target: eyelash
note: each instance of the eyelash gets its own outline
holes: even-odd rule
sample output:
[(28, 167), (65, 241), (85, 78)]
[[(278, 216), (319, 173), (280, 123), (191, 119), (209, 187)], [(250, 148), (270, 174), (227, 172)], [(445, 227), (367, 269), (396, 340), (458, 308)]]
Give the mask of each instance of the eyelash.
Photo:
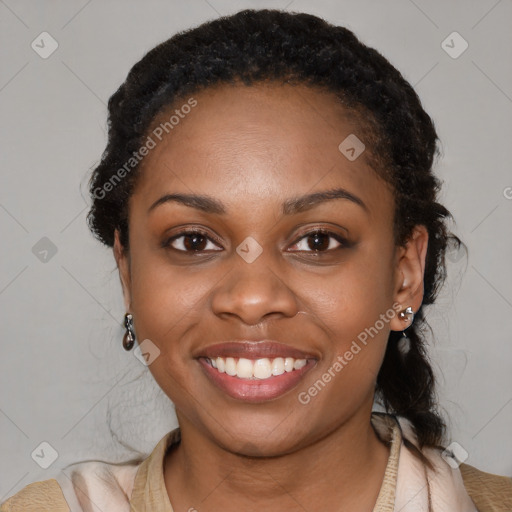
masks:
[[(337, 250), (350, 247), (350, 244), (346, 239), (338, 234), (322, 228), (316, 228), (303, 234), (294, 241), (292, 245), (296, 245), (297, 243), (310, 236), (316, 234), (323, 234), (335, 239), (341, 245), (333, 249), (329, 249), (322, 251), (315, 250), (305, 251), (292, 251), (295, 252), (308, 252), (314, 254), (330, 253)], [(162, 247), (167, 248), (182, 253), (190, 253), (194, 254), (205, 252), (205, 250), (193, 251), (178, 249), (170, 246), (172, 242), (186, 235), (200, 235), (204, 237), (209, 241), (220, 243), (220, 242), (212, 238), (208, 233), (203, 230), (197, 228), (195, 229), (190, 229), (181, 231), (171, 237), (162, 243)], [(214, 250), (214, 252), (220, 252), (220, 250)]]

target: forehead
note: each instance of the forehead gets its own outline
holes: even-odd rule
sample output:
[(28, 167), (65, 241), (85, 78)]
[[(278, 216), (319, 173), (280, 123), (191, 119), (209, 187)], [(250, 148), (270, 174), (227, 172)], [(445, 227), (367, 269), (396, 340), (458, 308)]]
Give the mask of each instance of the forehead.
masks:
[[(334, 95), (302, 85), (259, 84), (254, 86), (224, 85), (207, 89), (183, 98), (161, 113), (154, 121), (148, 133), (155, 141), (155, 146), (143, 160), (134, 196), (148, 206), (162, 194), (171, 192), (198, 193), (218, 197), (229, 208), (230, 204), (239, 209), (241, 199), (245, 204), (260, 205), (275, 200), (281, 203), (284, 199), (338, 186), (342, 186), (362, 198), (375, 218), (383, 215), (391, 206), (391, 189), (370, 166), (368, 160), (369, 146), (354, 160), (349, 159), (339, 148), (341, 143), (358, 139), (363, 143), (369, 140), (369, 135), (357, 122), (356, 116), (342, 106)], [(193, 108), (181, 108), (192, 101), (197, 103)]]

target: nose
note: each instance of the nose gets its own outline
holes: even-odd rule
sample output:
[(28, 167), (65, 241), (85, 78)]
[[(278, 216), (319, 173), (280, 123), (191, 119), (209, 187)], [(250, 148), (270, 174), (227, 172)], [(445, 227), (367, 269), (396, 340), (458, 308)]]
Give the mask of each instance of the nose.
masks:
[(261, 256), (254, 262), (248, 263), (238, 256), (235, 256), (236, 260), (232, 269), (213, 292), (212, 307), (215, 314), (223, 318), (236, 317), (248, 325), (255, 325), (271, 317), (294, 317), (299, 310), (297, 298), (275, 269), (273, 269), (265, 258)]

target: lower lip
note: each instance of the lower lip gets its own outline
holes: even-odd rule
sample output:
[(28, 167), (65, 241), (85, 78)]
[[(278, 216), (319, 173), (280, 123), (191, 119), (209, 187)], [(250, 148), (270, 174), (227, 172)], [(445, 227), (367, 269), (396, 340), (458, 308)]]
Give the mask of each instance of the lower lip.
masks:
[(199, 358), (198, 360), (208, 377), (212, 380), (214, 384), (232, 398), (249, 402), (262, 402), (275, 399), (283, 395), (295, 387), (303, 377), (315, 364), (315, 360), (308, 360), (307, 364), (302, 368), (264, 379), (243, 379), (220, 372), (209, 364), (205, 358)]

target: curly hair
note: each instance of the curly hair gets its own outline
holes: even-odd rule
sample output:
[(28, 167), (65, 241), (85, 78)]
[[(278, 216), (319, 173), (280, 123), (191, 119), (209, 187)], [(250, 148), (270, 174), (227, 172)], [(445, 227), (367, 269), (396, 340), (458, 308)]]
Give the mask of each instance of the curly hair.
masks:
[(450, 241), (464, 245), (459, 238), (447, 230), (447, 219), (453, 215), (436, 200), (441, 183), (432, 170), (435, 156), (439, 153), (437, 134), (432, 120), (422, 107), (420, 100), (410, 84), (379, 52), (365, 45), (348, 29), (333, 25), (313, 15), (272, 10), (245, 10), (232, 15), (219, 18), (175, 35), (151, 50), (132, 67), (125, 81), (109, 99), (108, 142), (100, 163), (93, 171), (89, 185), (93, 201), (87, 219), (91, 231), (105, 245), (112, 247), (116, 228), (124, 249), (129, 249), (128, 202), (134, 188), (140, 165), (134, 165), (132, 170), (114, 186), (107, 187), (116, 173), (140, 148), (157, 116), (188, 95), (216, 85), (240, 83), (247, 86), (268, 81), (280, 83), (303, 84), (332, 92), (358, 120), (369, 128), (370, 153), (374, 170), (393, 186), (395, 201), (393, 225), (395, 244), (404, 246), (416, 225), (425, 225), (429, 235), (424, 276), (424, 296), (422, 305), (415, 315), (415, 322), (407, 330), (410, 346), (407, 353), (399, 349), (400, 332), (391, 332), (377, 380), (376, 397), (388, 412), (408, 419), (415, 430), (420, 446), (439, 446), (445, 434), (446, 426), (437, 408), (434, 373), (427, 356), (423, 306), (433, 304), (446, 275), (445, 254)]

